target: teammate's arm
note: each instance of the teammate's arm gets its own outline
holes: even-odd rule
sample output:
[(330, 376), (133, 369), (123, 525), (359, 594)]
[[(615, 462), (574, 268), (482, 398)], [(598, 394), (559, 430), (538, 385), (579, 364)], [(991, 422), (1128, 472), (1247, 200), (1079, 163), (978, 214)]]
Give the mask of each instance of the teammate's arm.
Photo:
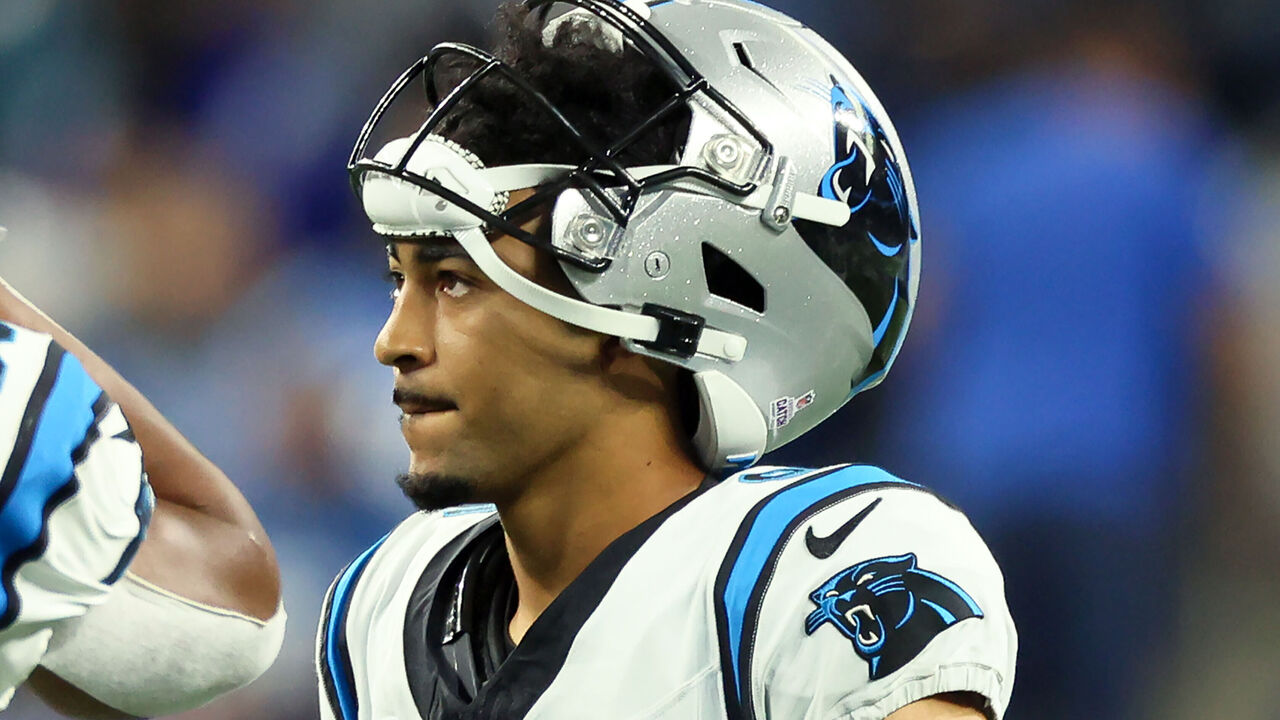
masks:
[[(282, 627), (279, 570), (267, 536), (251, 507), (226, 476), (186, 440), (135, 388), (79, 341), (37, 309), (0, 278), (0, 319), (49, 335), (79, 360), (90, 376), (122, 410), (144, 455), (144, 467), (157, 500), (149, 529), (124, 579), (118, 584), (112, 600), (82, 618), (63, 624), (45, 660), (57, 657), (54, 648), (62, 639), (62, 656), (69, 659), (65, 670), (48, 661), (47, 666), (99, 699), (112, 695), (125, 701), (96, 702), (87, 695), (69, 704), (60, 701), (73, 699), (62, 680), (48, 671), (36, 671), (30, 687), (57, 702), (60, 710), (81, 717), (125, 717), (115, 707), (126, 708), (145, 689), (131, 712), (136, 715), (161, 714), (156, 707), (173, 712), (200, 704), (257, 676), (275, 656)], [(135, 622), (145, 622), (150, 629), (134, 642), (122, 642), (119, 635)], [(95, 682), (104, 679), (101, 689), (74, 678), (77, 673)], [(91, 655), (103, 660), (95, 667), (83, 659)], [(202, 652), (181, 652), (180, 646), (194, 647)]]
[(145, 397), (98, 356), (0, 279), (0, 319), (51, 335), (54, 340), (80, 361), (90, 376), (123, 411), (144, 454), (144, 467), (157, 500), (149, 532), (129, 570), (157, 586), (193, 600), (266, 620), (275, 614), (280, 600), (279, 569), (266, 533), (251, 507), (227, 477), (178, 432)]

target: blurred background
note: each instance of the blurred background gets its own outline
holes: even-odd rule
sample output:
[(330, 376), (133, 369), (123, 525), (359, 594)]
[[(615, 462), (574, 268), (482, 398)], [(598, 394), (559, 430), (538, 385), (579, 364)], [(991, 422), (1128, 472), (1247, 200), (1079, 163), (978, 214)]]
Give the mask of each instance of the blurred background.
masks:
[[(921, 300), (905, 351), (883, 388), (859, 397), (817, 431), (772, 457), (778, 463), (870, 462), (936, 489), (966, 510), (1002, 564), (1022, 644), (1011, 718), (1280, 718), (1280, 314), (1280, 4), (1237, 0), (1025, 0), (1016, 4), (984, 0), (773, 0), (772, 4), (821, 31), (861, 69), (896, 121), (916, 175), (926, 244)], [(239, 484), (261, 514), (280, 556), (291, 623), (281, 660), (256, 684), (183, 719), (315, 718), (313, 636), (322, 595), (336, 572), (410, 510), (392, 481), (406, 458), (389, 400), (390, 376), (374, 363), (370, 346), (388, 308), (382, 255), (347, 187), (345, 157), (366, 114), (399, 71), (443, 38), (483, 43), (494, 2), (286, 0), (4, 0), (0, 10), (0, 223), (11, 231), (0, 247), (0, 273), (112, 362)], [(32, 698), (20, 694), (8, 717), (49, 718)]]

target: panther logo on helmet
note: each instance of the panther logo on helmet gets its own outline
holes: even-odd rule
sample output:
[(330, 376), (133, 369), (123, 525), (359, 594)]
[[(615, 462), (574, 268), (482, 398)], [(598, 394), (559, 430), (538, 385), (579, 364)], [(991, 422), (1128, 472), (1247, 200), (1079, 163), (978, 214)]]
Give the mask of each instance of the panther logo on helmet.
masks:
[[(831, 101), (834, 119), (835, 162), (823, 177), (820, 188), (821, 196), (847, 203), (853, 216), (860, 212), (873, 198), (894, 208), (901, 226), (909, 226), (904, 186), (898, 161), (882, 127), (864, 101), (849, 92), (832, 76)], [(889, 245), (869, 230), (869, 237), (880, 253), (887, 257), (897, 256), (905, 244)], [(915, 241), (919, 237), (913, 234), (908, 240)], [(876, 177), (877, 170), (881, 170), (881, 178)]]

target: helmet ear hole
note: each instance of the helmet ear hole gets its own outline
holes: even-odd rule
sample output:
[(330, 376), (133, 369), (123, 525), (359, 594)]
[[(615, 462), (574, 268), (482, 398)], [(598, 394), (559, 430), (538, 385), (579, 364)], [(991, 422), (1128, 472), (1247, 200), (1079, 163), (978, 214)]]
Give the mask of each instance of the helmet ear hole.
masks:
[(765, 311), (765, 290), (761, 283), (744, 268), (715, 246), (704, 242), (702, 246), (703, 266), (709, 293), (720, 298), (750, 309), (762, 315)]

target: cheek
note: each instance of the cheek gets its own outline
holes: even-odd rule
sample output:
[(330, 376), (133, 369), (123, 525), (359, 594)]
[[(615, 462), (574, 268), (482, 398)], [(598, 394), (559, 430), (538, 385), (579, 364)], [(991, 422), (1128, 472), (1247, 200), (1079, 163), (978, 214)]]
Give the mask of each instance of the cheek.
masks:
[(473, 362), (496, 376), (511, 376), (511, 380), (524, 376), (543, 385), (573, 384), (598, 379), (599, 345), (598, 336), (579, 330), (529, 307), (510, 297), (502, 297), (481, 312), (460, 313), (454, 317), (442, 319), (441, 328), (448, 331), (450, 344), (468, 346), (463, 352), (474, 354)]
[(556, 382), (574, 382), (594, 381), (599, 378), (600, 343), (598, 335), (575, 328), (523, 305), (518, 311), (504, 316), (503, 321), (512, 351), (519, 354), (537, 374)]
[(512, 440), (537, 441), (537, 437), (568, 433), (590, 413), (598, 386), (598, 343), (552, 319), (522, 305), (517, 308), (442, 321), (439, 326), (438, 351), (442, 364), (450, 366), (449, 376), (463, 399), (475, 412), (470, 419), (479, 425), (492, 425), (493, 432)]
[(482, 324), (443, 318), (438, 322), (436, 339), (437, 369), (443, 383), (475, 421), (503, 411), (502, 398), (505, 390), (520, 380), (518, 370), (507, 359), (508, 354), (501, 335)]

